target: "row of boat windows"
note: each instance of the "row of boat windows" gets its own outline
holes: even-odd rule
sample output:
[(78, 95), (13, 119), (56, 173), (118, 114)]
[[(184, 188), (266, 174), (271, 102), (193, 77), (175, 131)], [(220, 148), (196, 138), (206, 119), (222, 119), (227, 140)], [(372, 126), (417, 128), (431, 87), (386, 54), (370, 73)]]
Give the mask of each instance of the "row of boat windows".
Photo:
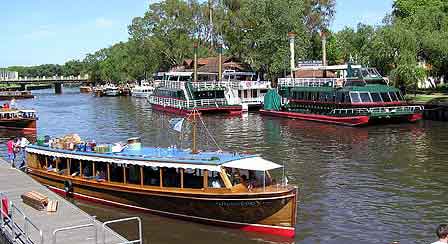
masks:
[[(204, 188), (204, 182), (205, 170), (199, 169), (186, 169), (159, 167), (142, 167), (143, 172), (140, 171), (140, 166), (134, 165), (111, 164), (100, 162), (83, 161), (71, 159), (70, 164), (67, 158), (46, 157), (38, 154), (37, 158), (40, 168), (50, 171), (54, 171), (62, 175), (70, 175), (70, 176), (99, 181), (107, 181), (119, 183), (164, 187), (199, 189)], [(245, 170), (232, 169), (228, 168), (226, 171), (228, 177), (233, 186), (235, 186), (244, 182), (254, 187), (259, 187), (263, 185), (263, 177), (266, 177), (264, 184), (269, 185), (273, 184), (269, 176), (264, 176), (262, 172)], [(212, 188), (226, 188), (220, 173), (214, 171), (207, 171), (207, 187)], [(107, 165), (109, 165), (109, 174), (108, 172)]]
[(251, 90), (238, 90), (238, 97), (241, 98), (249, 98), (249, 97), (249, 93), (251, 95), (250, 97), (253, 98), (259, 97), (259, 95), (264, 94), (266, 94), (268, 90), (266, 89), (262, 89), (256, 90), (258, 89), (253, 89)]
[(293, 99), (304, 100), (325, 102), (342, 103), (369, 103), (376, 102), (374, 103), (383, 102), (391, 102), (402, 101), (403, 99), (402, 95), (398, 92), (339, 92), (335, 93), (329, 92), (311, 92), (293, 91), (291, 98)]
[[(224, 91), (196, 91), (194, 92), (193, 93), (194, 99), (210, 99), (221, 98), (225, 98)], [(181, 90), (168, 90), (158, 89), (154, 92), (156, 96), (171, 97), (181, 99), (185, 99), (185, 95), (183, 91)]]

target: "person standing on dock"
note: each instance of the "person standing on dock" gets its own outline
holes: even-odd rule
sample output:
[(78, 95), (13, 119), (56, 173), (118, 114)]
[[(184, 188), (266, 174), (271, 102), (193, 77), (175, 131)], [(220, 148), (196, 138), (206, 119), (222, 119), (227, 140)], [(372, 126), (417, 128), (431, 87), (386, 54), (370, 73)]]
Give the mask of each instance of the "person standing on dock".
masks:
[(431, 243), (434, 244), (447, 244), (448, 242), (448, 225), (446, 224), (440, 224), (436, 230), (436, 234), (439, 239), (438, 241)]
[(14, 167), (14, 162), (15, 158), (14, 147), (15, 147), (14, 138), (9, 138), (11, 139), (7, 141), (7, 145), (8, 159), (10, 161), (11, 165), (11, 167), (15, 168)]
[(22, 168), (25, 164), (26, 151), (25, 149), (27, 145), (28, 147), (29, 142), (26, 137), (22, 137), (20, 140), (19, 144), (20, 148), (20, 149), (22, 160), (21, 164), (19, 168)]

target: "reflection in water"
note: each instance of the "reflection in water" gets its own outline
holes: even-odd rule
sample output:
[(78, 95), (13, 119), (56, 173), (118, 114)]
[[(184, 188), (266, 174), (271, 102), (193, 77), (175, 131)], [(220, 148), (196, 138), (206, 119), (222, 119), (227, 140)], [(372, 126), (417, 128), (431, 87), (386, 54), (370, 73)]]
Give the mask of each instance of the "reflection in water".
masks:
[[(293, 240), (175, 220), (147, 214), (80, 202), (76, 202), (80, 207), (101, 219), (110, 219), (138, 215), (142, 217), (144, 222), (145, 239), (147, 243), (268, 243), (373, 243), (384, 244), (397, 240), (401, 243), (428, 243), (434, 239), (434, 229), (437, 224), (445, 222), (448, 197), (446, 190), (448, 183), (446, 160), (448, 153), (448, 126), (441, 122), (427, 121), (415, 124), (401, 124), (355, 128), (336, 126), (281, 118), (261, 117), (255, 112), (243, 117), (231, 117), (216, 115), (203, 117), (208, 129), (224, 150), (253, 152), (275, 162), (285, 165), (289, 182), (300, 186), (300, 198), (296, 238)], [(189, 127), (185, 126), (183, 136), (169, 129), (168, 122), (172, 115), (152, 111), (146, 100), (126, 97), (96, 97), (86, 94), (80, 94), (75, 90), (65, 89), (65, 95), (55, 95), (49, 90), (40, 91), (35, 100), (19, 101), (19, 105), (37, 109), (39, 113), (38, 133), (42, 135), (61, 135), (69, 133), (77, 133), (84, 137), (103, 142), (115, 142), (134, 136), (141, 136), (143, 144), (155, 146), (166, 146), (175, 145), (184, 148), (190, 147)], [(203, 135), (200, 144), (202, 148), (216, 149), (211, 140)], [(119, 228), (131, 233), (135, 226), (126, 226)], [(0, 134), (3, 143), (10, 135)], [(4, 146), (1, 153), (7, 154)]]

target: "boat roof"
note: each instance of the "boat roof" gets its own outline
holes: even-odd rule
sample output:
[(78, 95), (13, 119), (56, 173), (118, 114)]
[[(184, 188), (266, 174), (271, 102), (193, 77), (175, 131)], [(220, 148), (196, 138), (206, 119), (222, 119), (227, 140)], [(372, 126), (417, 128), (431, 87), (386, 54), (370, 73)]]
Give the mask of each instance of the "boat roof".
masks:
[(172, 148), (145, 147), (138, 150), (125, 149), (121, 152), (109, 153), (103, 153), (76, 151), (52, 148), (45, 146), (33, 145), (28, 145), (26, 151), (49, 156), (73, 158), (82, 160), (140, 165), (152, 167), (196, 168), (216, 171), (220, 171), (221, 167), (232, 167), (236, 165), (241, 169), (264, 170), (268, 170), (281, 167), (281, 166), (267, 160), (263, 159), (258, 155), (241, 154), (226, 152), (201, 152), (197, 154), (193, 154), (188, 150), (183, 150)]

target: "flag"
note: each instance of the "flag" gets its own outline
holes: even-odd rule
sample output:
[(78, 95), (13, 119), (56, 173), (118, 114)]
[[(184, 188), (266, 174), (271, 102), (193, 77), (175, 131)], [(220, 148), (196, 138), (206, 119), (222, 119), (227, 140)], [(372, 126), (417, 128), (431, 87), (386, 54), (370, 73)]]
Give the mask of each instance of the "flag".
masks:
[(184, 119), (185, 118), (173, 118), (169, 120), (170, 125), (173, 130), (180, 132), (182, 131), (182, 127)]

